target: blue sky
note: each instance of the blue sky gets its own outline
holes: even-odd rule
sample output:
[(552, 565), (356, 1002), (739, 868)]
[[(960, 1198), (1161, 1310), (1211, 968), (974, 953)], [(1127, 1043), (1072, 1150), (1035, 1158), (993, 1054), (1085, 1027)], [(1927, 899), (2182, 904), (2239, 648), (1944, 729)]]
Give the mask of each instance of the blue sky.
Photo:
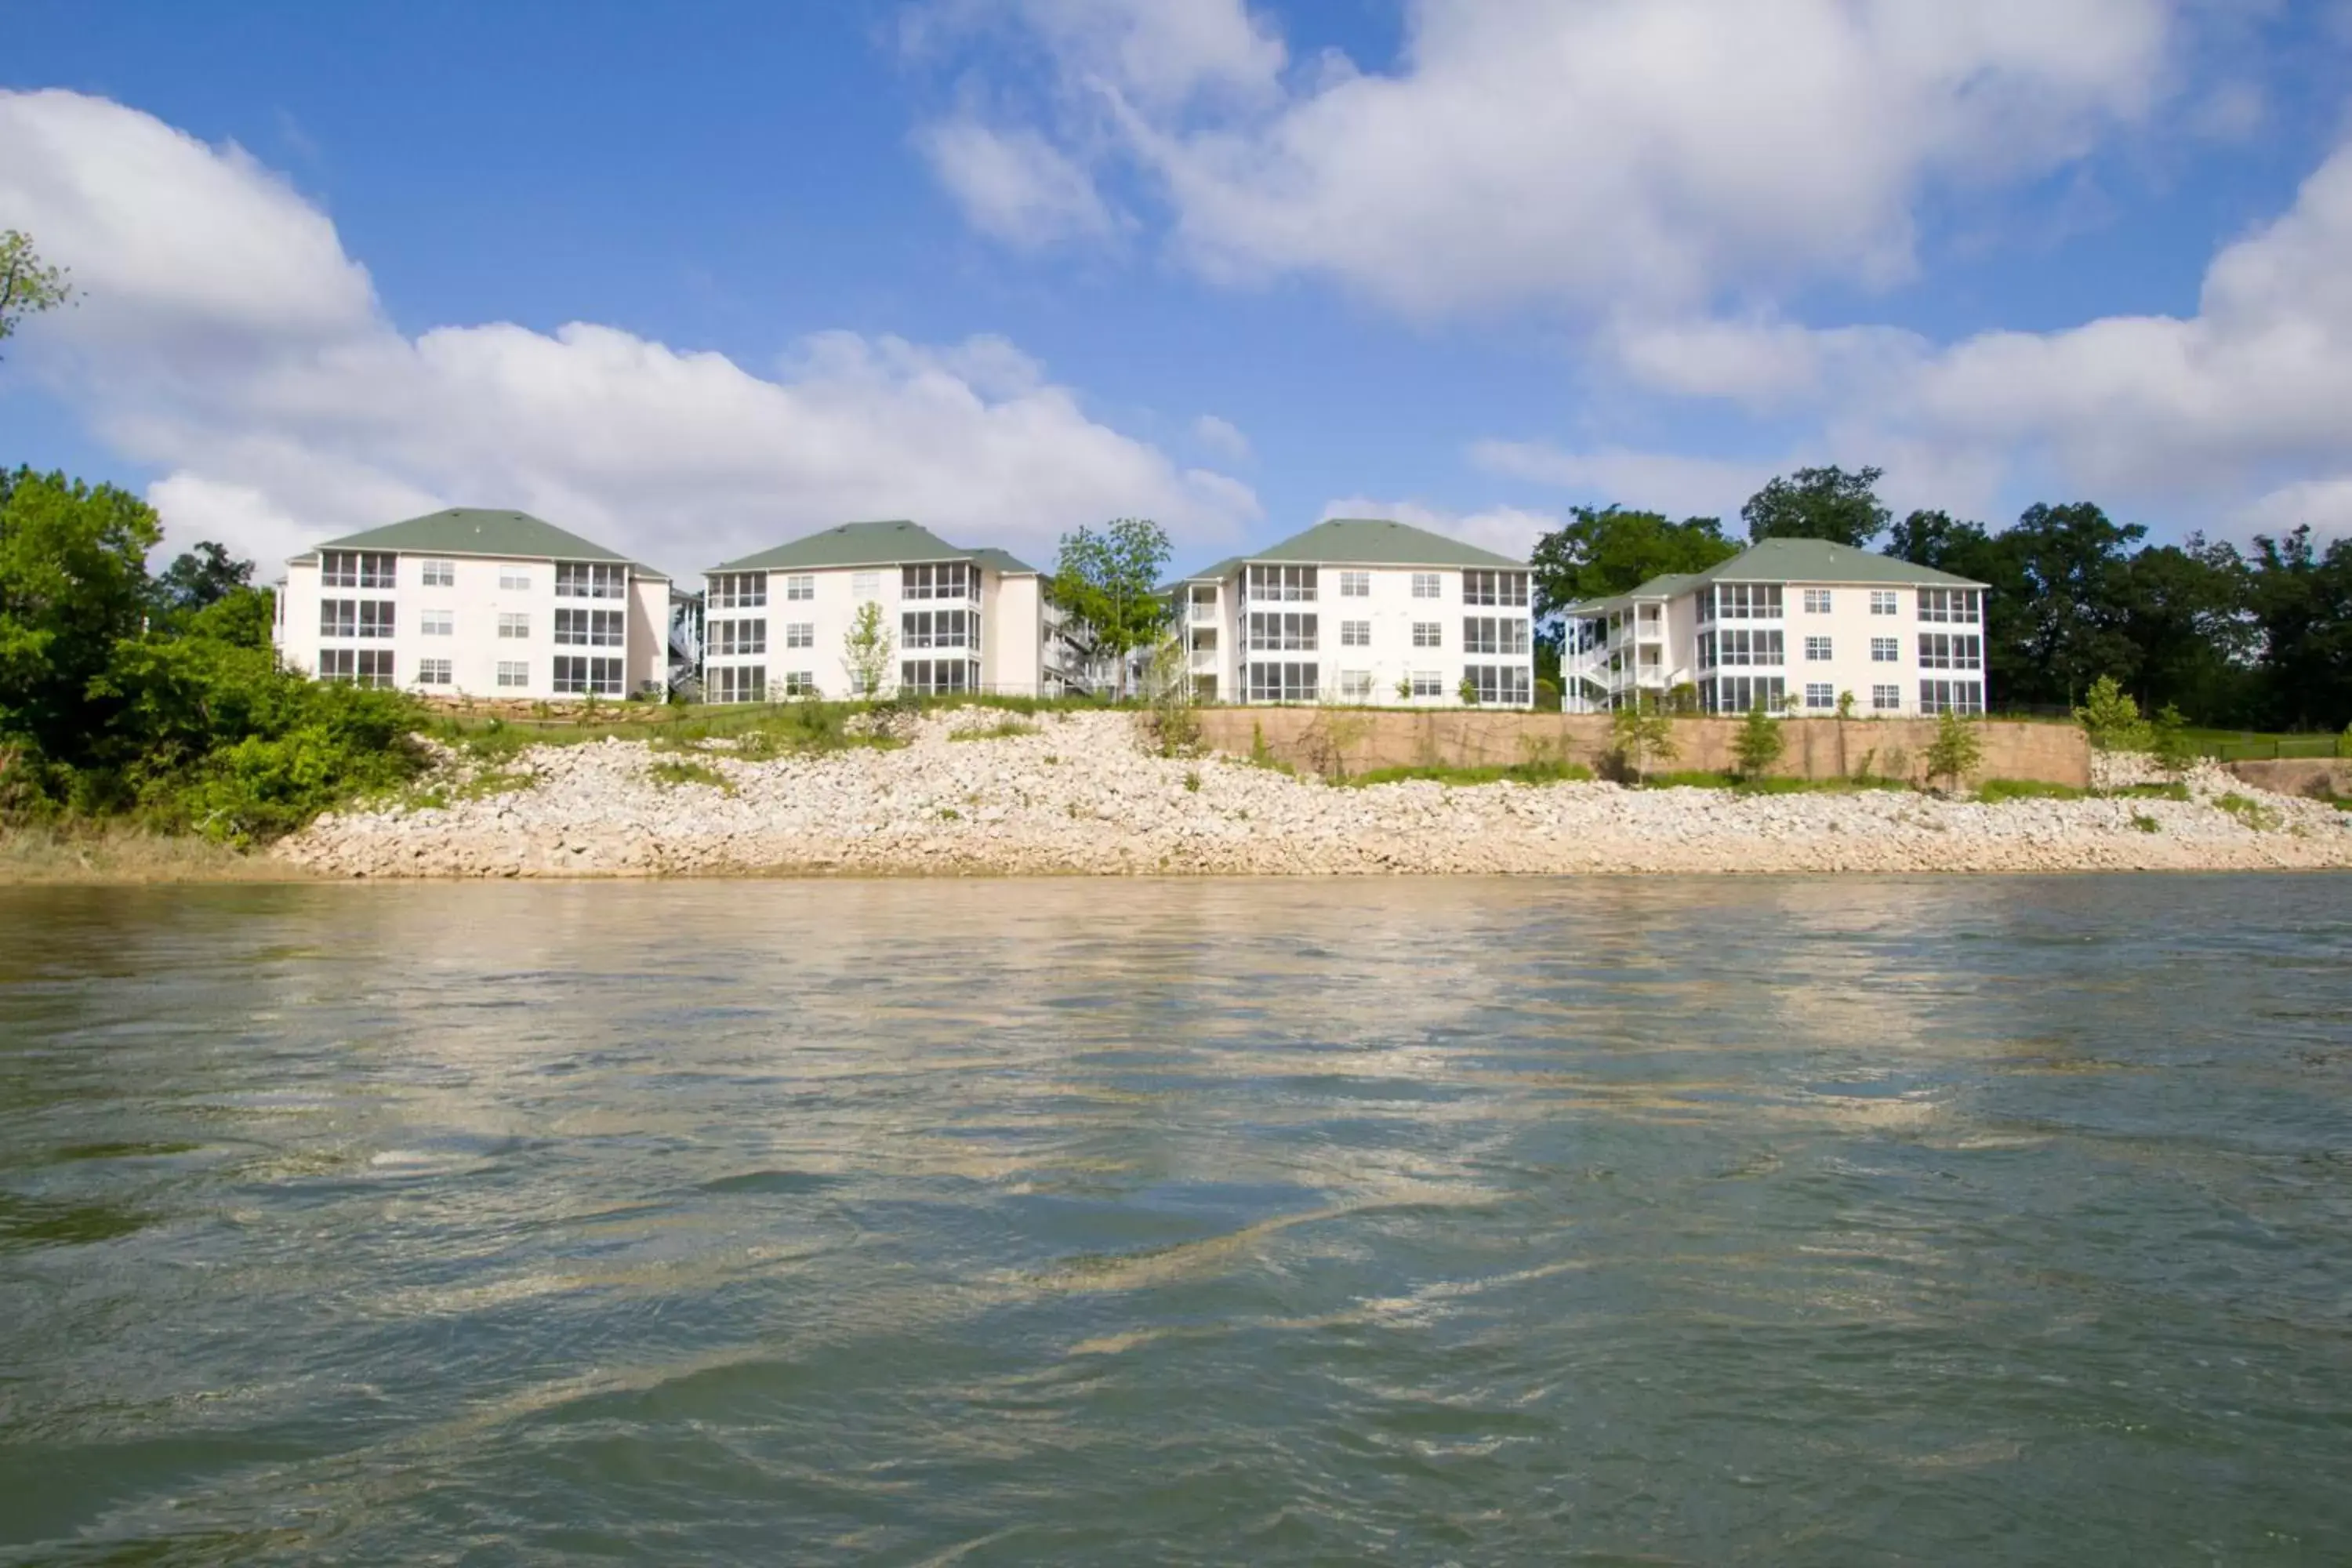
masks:
[(1283, 5), (1229, 0), (932, 0), (885, 5), (116, 5), (15, 0), (0, 98), (0, 225), (25, 227), (85, 286), (81, 310), (28, 326), (0, 366), (0, 457), (110, 479), (149, 493), (177, 539), (220, 535), (263, 555), (434, 504), (521, 504), (680, 572), (852, 515), (915, 515), (951, 534), (1045, 556), (1063, 529), (1129, 511), (1161, 516), (1188, 563), (1346, 510), (1377, 510), (1517, 549), (1579, 501), (1730, 514), (1760, 478), (1805, 461), (1885, 466), (1889, 499), (2003, 521), (2032, 500), (2093, 499), (2158, 531), (2352, 530), (2352, 299), (2329, 279), (2352, 273), (2352, 8), (2337, 0), (1989, 0), (1950, 22), (1905, 0), (1465, 0)]

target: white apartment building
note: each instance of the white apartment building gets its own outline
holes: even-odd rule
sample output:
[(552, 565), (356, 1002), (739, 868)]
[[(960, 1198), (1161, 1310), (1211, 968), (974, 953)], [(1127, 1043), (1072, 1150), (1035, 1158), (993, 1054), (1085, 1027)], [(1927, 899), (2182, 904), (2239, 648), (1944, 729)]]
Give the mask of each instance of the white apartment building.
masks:
[(667, 576), (527, 513), (509, 510), (451, 509), (330, 541), (290, 560), (277, 590), (273, 639), (285, 664), (319, 679), (411, 689), (422, 695), (529, 700), (613, 698), (665, 690), (670, 584)]
[(1624, 706), (1639, 693), (1662, 700), (1678, 686), (1695, 687), (1704, 713), (1744, 713), (1758, 700), (1778, 713), (1793, 699), (1799, 713), (1834, 714), (1842, 695), (1850, 693), (1858, 716), (1912, 716), (1986, 710), (1984, 584), (1865, 551), (1819, 540), (1767, 539), (1707, 572), (1656, 577), (1626, 594), (1568, 607), (1562, 673), (1566, 710), (1596, 711)]
[(1241, 703), (1331, 703), (1439, 707), (1463, 706), (1465, 683), (1481, 706), (1528, 708), (1533, 699), (1529, 578), (1526, 563), (1435, 533), (1387, 520), (1334, 519), (1260, 552), (1229, 559), (1170, 586), (1196, 691), (1202, 700)]
[[(845, 524), (713, 568), (707, 574), (703, 644), (705, 697), (718, 702), (762, 701), (805, 696), (829, 697), (969, 691), (1026, 696), (1062, 694), (1066, 681), (1058, 620), (1046, 606), (1040, 573), (1001, 550), (954, 547), (910, 521)], [(877, 605), (892, 647), (888, 668), (877, 692), (857, 692), (846, 641), (862, 606)]]

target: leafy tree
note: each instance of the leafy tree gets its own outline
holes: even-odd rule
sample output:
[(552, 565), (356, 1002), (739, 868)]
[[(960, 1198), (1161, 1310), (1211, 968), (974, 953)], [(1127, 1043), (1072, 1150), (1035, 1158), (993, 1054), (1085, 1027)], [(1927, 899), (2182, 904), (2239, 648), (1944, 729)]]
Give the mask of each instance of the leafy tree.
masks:
[(1149, 519), (1116, 519), (1099, 531), (1084, 527), (1064, 536), (1048, 590), (1055, 603), (1080, 622), (1095, 650), (1116, 662), (1118, 698), (1127, 696), (1129, 654), (1155, 642), (1170, 616), (1170, 607), (1159, 594), (1159, 583), (1172, 552), (1165, 531)]
[(2210, 544), (2194, 532), (2180, 545), (2148, 546), (2129, 558), (2115, 582), (2117, 634), (2129, 647), (2129, 686), (2146, 712), (2171, 704), (2213, 714), (2247, 706), (2258, 629), (2248, 611), (2247, 568), (2236, 550), (2228, 544)]
[(1538, 541), (1530, 560), (1536, 620), (1550, 620), (1570, 604), (1628, 592), (1659, 574), (1699, 573), (1733, 557), (1739, 548), (1724, 537), (1718, 519), (1691, 518), (1678, 523), (1655, 511), (1626, 510), (1615, 505), (1601, 509), (1574, 507), (1570, 521)]
[(2254, 538), (2247, 604), (2260, 649), (2261, 665), (2255, 683), (2258, 708), (2270, 724), (2283, 728), (2334, 730), (2352, 719), (2352, 540), (2337, 539), (2322, 552), (2314, 543), (2308, 526), (2277, 538)]
[(249, 586), (256, 565), (252, 561), (234, 559), (219, 542), (205, 541), (175, 558), (153, 582), (158, 606), (168, 612), (194, 612), (217, 603), (236, 590)]
[(1915, 510), (1893, 525), (1885, 553), (1916, 564), (1965, 576), (1982, 564), (1982, 552), (1990, 539), (1982, 523), (1958, 521), (1943, 510)]
[(1458, 700), (1465, 706), (1476, 706), (1479, 701), (1478, 689), (1475, 680), (1465, 674), (1459, 682), (1457, 688)]
[(67, 269), (43, 263), (27, 235), (14, 229), (0, 229), (0, 343), (12, 335), (25, 316), (48, 310), (68, 302), (73, 292)]
[(1673, 761), (1678, 753), (1670, 715), (1639, 695), (1613, 711), (1612, 718), (1612, 743), (1622, 763), (1638, 783), (1645, 781), (1650, 763)]
[(2094, 748), (2104, 751), (2139, 752), (2148, 751), (2152, 738), (2149, 725), (2143, 718), (2137, 703), (2112, 676), (2102, 675), (2091, 686), (2083, 706), (2074, 710), (2074, 717), (2083, 725)]
[(1949, 789), (1957, 793), (1969, 774), (1981, 765), (1982, 742), (1977, 726), (1956, 710), (1946, 708), (1939, 716), (1937, 735), (1926, 752), (1925, 765), (1928, 778), (1944, 778)]
[(1776, 477), (1745, 504), (1741, 511), (1752, 542), (1774, 538), (1816, 539), (1863, 549), (1886, 531), (1892, 515), (1874, 492), (1884, 470), (1869, 466), (1851, 473), (1833, 466), (1800, 469), (1793, 477)]
[(1785, 732), (1759, 698), (1749, 709), (1734, 740), (1733, 749), (1742, 778), (1752, 779), (1764, 775), (1784, 752), (1786, 742)]
[(860, 605), (844, 638), (844, 666), (853, 695), (871, 700), (877, 698), (888, 676), (895, 646), (879, 604), (869, 600)]
[(2178, 707), (2167, 703), (2157, 715), (2151, 725), (2149, 751), (2158, 766), (2168, 776), (2178, 779), (2194, 764), (2200, 754), (2195, 742), (2188, 736), (2188, 720)]
[(152, 510), (127, 491), (22, 469), (0, 475), (0, 738), (29, 742), (51, 762), (71, 763), (86, 757), (110, 715), (104, 700), (93, 700), (93, 686), (107, 672), (119, 640), (138, 635), (151, 601), (143, 558), (160, 539), (160, 526)]

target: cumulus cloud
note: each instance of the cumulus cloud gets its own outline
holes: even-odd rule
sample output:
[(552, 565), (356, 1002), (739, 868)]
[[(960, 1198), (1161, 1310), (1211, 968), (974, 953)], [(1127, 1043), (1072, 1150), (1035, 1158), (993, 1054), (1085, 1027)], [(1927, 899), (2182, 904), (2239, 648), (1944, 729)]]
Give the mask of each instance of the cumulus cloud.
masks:
[(1619, 503), (1676, 516), (1712, 516), (1736, 521), (1739, 506), (1784, 466), (1769, 461), (1719, 459), (1666, 452), (1607, 447), (1588, 451), (1568, 451), (1548, 442), (1489, 440), (1475, 443), (1470, 453), (1472, 463), (1490, 473), (1565, 489), (1600, 504)]
[(1192, 426), (1193, 438), (1200, 447), (1223, 460), (1235, 463), (1246, 463), (1253, 456), (1252, 446), (1246, 435), (1232, 423), (1213, 414), (1202, 414), (1195, 419)]
[(765, 374), (716, 353), (679, 350), (605, 324), (572, 323), (549, 334), (506, 323), (438, 327), (412, 337), (393, 329), (325, 214), (236, 148), (214, 149), (133, 109), (68, 92), (0, 93), (0, 225), (31, 231), (84, 289), (82, 309), (46, 318), (24, 335), (22, 361), (60, 391), (124, 457), (165, 470), (152, 493), (176, 541), (215, 536), (270, 559), (329, 534), (448, 504), (516, 505), (679, 573), (847, 518), (913, 516), (951, 539), (1043, 552), (1066, 527), (1142, 511), (1190, 543), (1220, 544), (1259, 510), (1247, 485), (1210, 469), (1180, 469), (1162, 451), (1089, 418), (1077, 397), (1013, 345), (991, 337), (942, 347), (848, 333), (816, 334)]
[(1002, 0), (1059, 64), (1066, 87), (1024, 131), (1053, 135), (1087, 162), (1112, 147), (1165, 197), (1176, 250), (1210, 277), (1241, 281), (1293, 273), (1328, 277), (1414, 315), (1487, 310), (1525, 303), (1687, 311), (1725, 289), (1828, 277), (1878, 284), (1908, 276), (1914, 265), (1913, 205), (1932, 182), (1960, 186), (2039, 174), (2081, 155), (2113, 126), (2144, 117), (2162, 92), (2183, 0), (1974, 0), (1964, 5), (1914, 0), (1412, 0), (1403, 56), (1387, 71), (1329, 56), (1293, 73), (1273, 28), (1235, 0), (1184, 5)]
[(1541, 536), (1560, 527), (1564, 520), (1551, 513), (1505, 506), (1467, 512), (1455, 511), (1410, 500), (1384, 500), (1359, 496), (1332, 500), (1322, 508), (1321, 518), (1375, 518), (1393, 521), (1453, 537), (1503, 554), (1525, 560)]
[(1033, 131), (998, 131), (967, 118), (925, 126), (917, 136), (919, 147), (974, 227), (996, 239), (1019, 247), (1033, 248), (1076, 237), (1102, 237), (1114, 229), (1113, 219), (1087, 172)]

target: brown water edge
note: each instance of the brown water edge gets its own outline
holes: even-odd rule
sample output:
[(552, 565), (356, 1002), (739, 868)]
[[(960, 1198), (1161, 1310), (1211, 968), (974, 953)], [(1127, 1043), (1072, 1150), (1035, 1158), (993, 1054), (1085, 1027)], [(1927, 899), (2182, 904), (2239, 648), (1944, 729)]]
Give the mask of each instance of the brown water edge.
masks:
[(0, 831), (0, 885), (158, 885), (235, 882), (312, 882), (320, 879), (316, 872), (268, 854), (249, 852), (194, 837), (161, 835), (131, 829), (63, 830), (47, 827), (22, 827)]

